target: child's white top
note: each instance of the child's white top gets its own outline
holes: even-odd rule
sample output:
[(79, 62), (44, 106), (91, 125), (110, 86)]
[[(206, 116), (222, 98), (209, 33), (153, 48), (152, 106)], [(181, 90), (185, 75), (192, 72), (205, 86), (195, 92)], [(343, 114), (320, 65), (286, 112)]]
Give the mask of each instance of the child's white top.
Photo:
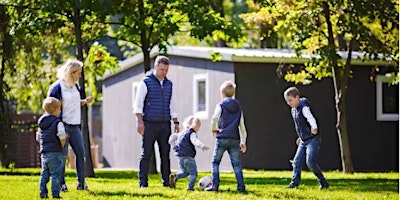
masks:
[[(178, 145), (183, 138), (187, 131), (187, 129), (186, 129), (182, 131), (181, 132), (176, 134), (172, 134), (169, 138), (169, 143), (171, 146), (175, 146)], [(202, 149), (205, 145), (197, 138), (197, 134), (194, 132), (192, 132), (190, 136), (190, 140), (191, 142), (194, 146)]]

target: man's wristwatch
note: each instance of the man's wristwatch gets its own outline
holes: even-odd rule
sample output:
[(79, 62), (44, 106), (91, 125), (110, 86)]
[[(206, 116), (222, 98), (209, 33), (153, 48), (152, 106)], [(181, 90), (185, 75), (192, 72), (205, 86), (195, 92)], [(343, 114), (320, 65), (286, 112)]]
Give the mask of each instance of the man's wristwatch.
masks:
[(175, 121), (174, 123), (175, 125), (179, 125), (179, 121)]

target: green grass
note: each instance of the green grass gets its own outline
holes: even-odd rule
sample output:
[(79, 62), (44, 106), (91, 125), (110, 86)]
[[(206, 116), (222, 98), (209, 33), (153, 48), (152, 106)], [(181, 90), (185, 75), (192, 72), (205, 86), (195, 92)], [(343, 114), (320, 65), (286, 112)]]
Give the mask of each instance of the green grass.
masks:
[[(246, 195), (236, 192), (236, 181), (233, 173), (221, 173), (220, 193), (211, 193), (202, 191), (186, 192), (187, 179), (180, 180), (177, 184), (177, 188), (173, 189), (162, 187), (160, 175), (149, 175), (149, 187), (144, 189), (138, 188), (138, 183), (137, 172), (131, 171), (101, 170), (96, 170), (96, 178), (86, 178), (90, 191), (79, 191), (75, 190), (76, 183), (74, 170), (67, 170), (67, 184), (70, 191), (60, 195), (65, 199), (199, 199), (203, 200), (214, 199), (302, 199), (306, 200), (313, 199), (341, 199), (345, 200), (354, 199), (399, 199), (399, 172), (377, 173), (356, 173), (348, 176), (337, 171), (324, 172), (331, 186), (328, 190), (318, 190), (318, 184), (314, 175), (309, 172), (303, 172), (301, 186), (297, 189), (288, 189), (284, 188), (290, 183), (291, 171), (262, 171), (244, 170), (245, 181), (248, 192)], [(39, 175), (40, 169), (15, 169), (12, 171), (5, 169), (0, 169), (0, 200), (15, 199), (39, 199)], [(199, 177), (208, 176), (211, 173), (199, 173)], [(50, 185), (49, 182), (48, 187), (51, 192)]]

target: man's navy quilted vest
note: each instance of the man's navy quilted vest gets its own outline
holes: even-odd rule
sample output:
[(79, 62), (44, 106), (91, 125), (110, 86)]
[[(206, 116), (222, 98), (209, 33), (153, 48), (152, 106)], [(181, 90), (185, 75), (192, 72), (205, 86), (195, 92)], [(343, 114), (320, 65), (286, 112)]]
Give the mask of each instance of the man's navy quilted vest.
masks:
[(144, 81), (147, 87), (147, 94), (144, 101), (143, 116), (144, 121), (157, 122), (167, 122), (171, 120), (170, 109), (170, 104), (172, 93), (172, 87), (173, 85), (171, 81), (165, 78), (162, 85), (153, 73), (145, 76)]

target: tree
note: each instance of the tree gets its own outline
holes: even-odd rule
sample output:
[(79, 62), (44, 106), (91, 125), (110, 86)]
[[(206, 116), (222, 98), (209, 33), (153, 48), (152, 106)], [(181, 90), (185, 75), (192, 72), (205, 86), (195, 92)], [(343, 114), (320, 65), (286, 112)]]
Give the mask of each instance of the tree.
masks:
[[(349, 78), (352, 76), (351, 70), (352, 54), (354, 50), (364, 52), (363, 60), (386, 60), (394, 69), (394, 73), (398, 83), (399, 72), (398, 67), (399, 51), (398, 47), (399, 37), (398, 6), (394, 0), (363, 0), (359, 1), (343, 0), (281, 1), (274, 0), (271, 5), (279, 12), (271, 14), (279, 20), (274, 30), (280, 30), (286, 33), (287, 40), (291, 42), (291, 46), (299, 56), (305, 53), (310, 53), (312, 57), (301, 70), (290, 69), (285, 76), (286, 81), (298, 83), (310, 84), (313, 79), (320, 79), (332, 76), (335, 94), (335, 103), (337, 114), (337, 122), (336, 127), (340, 145), (343, 173), (354, 173), (354, 168), (352, 162), (346, 122), (346, 106), (345, 101)], [(344, 58), (339, 54), (339, 50), (345, 51)]]
[[(29, 109), (37, 112), (43, 99), (46, 95), (48, 86), (55, 80), (55, 66), (61, 63), (69, 53), (65, 50), (72, 45), (76, 47), (76, 55), (79, 60), (84, 61), (84, 47), (89, 54), (89, 42), (98, 38), (107, 32), (107, 27), (97, 22), (97, 20), (105, 20), (96, 16), (97, 12), (100, 12), (100, 5), (89, 1), (69, 0), (71, 1), (58, 2), (42, 0), (17, 0), (13, 1), (8, 1), (8, 4), (1, 4), (0, 7), (8, 8), (13, 14), (6, 30), (15, 34), (10, 38), (14, 41), (15, 45), (5, 51), (10, 53), (15, 60), (9, 59), (8, 62), (13, 61), (10, 69), (14, 69), (14, 74), (9, 71), (5, 73), (5, 79), (10, 87), (10, 99), (15, 98), (18, 102), (19, 109)], [(118, 65), (116, 59), (110, 56), (104, 47), (95, 47), (97, 55), (102, 55), (102, 59), (96, 59), (96, 70), (83, 68), (85, 72), (90, 70), (89, 79), (94, 79), (104, 75), (105, 69), (115, 70)], [(82, 113), (83, 123), (83, 131), (85, 145), (86, 157), (86, 176), (94, 176), (93, 168), (90, 149), (90, 140), (87, 121), (87, 107), (85, 106)], [(85, 81), (84, 72), (80, 82), (82, 95), (85, 96)], [(94, 59), (92, 54), (92, 59), (85, 62), (85, 65), (94, 66), (90, 62)], [(28, 80), (30, 88), (21, 85)], [(96, 80), (89, 80), (88, 84), (94, 83)], [(14, 76), (16, 72), (19, 76)], [(53, 77), (48, 75), (53, 73)]]
[(108, 9), (110, 14), (116, 16), (114, 20), (110, 20), (110, 24), (116, 24), (115, 36), (119, 39), (124, 41), (128, 41), (140, 47), (144, 57), (144, 67), (145, 71), (150, 71), (150, 51), (157, 45), (161, 51), (166, 54), (166, 48), (169, 44), (168, 39), (172, 36), (180, 32), (190, 32), (190, 35), (201, 40), (216, 33), (216, 31), (220, 31), (224, 32), (229, 40), (234, 40), (238, 38), (237, 30), (232, 24), (228, 22), (210, 7), (208, 3), (200, 0), (192, 0), (186, 1), (182, 0), (170, 1), (142, 0), (132, 1), (125, 0), (113, 1)]

